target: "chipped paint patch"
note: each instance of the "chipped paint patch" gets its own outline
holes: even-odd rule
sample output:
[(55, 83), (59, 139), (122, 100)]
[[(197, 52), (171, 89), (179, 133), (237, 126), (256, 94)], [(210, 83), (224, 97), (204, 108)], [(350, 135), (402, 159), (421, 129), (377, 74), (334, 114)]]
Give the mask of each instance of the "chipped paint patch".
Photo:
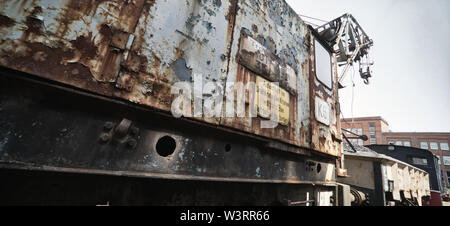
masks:
[(178, 155), (179, 159), (183, 159), (184, 155), (184, 149), (180, 150), (180, 151)]
[(0, 142), (0, 153), (2, 153), (6, 144), (8, 143), (8, 137), (6, 137), (1, 141)]
[(192, 82), (192, 69), (187, 67), (186, 60), (183, 58), (179, 58), (171, 64), (171, 67), (172, 69), (179, 79), (179, 80), (183, 81)]
[(261, 169), (259, 166), (256, 170), (256, 175), (257, 177), (261, 177)]
[(12, 19), (6, 16), (2, 15), (0, 15), (0, 28), (3, 27), (12, 27), (16, 22)]

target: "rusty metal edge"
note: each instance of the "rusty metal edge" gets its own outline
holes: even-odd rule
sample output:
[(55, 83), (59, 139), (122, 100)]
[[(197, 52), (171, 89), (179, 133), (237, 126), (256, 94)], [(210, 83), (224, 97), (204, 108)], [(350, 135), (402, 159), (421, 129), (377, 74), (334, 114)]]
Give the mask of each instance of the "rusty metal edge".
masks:
[(425, 173), (429, 175), (430, 174), (426, 171), (407, 163), (396, 159), (389, 156), (372, 156), (362, 155), (351, 153), (346, 153), (345, 152), (344, 157), (349, 157), (350, 159), (363, 160), (372, 160), (381, 162), (385, 163), (386, 162), (393, 162), (397, 164), (401, 164), (405, 166), (409, 167), (415, 170)]
[(227, 178), (217, 177), (183, 175), (167, 174), (143, 172), (123, 171), (104, 170), (80, 168), (68, 168), (48, 166), (44, 165), (40, 166), (28, 163), (13, 161), (0, 161), (0, 169), (10, 169), (30, 171), (52, 172), (84, 174), (93, 175), (115, 176), (124, 177), (144, 178), (155, 179), (173, 180), (192, 181), (201, 181), (224, 182), (249, 183), (272, 184), (291, 184), (319, 186), (335, 187), (337, 183), (333, 182), (308, 181), (288, 180), (275, 180), (255, 179), (235, 178), (229, 177)]

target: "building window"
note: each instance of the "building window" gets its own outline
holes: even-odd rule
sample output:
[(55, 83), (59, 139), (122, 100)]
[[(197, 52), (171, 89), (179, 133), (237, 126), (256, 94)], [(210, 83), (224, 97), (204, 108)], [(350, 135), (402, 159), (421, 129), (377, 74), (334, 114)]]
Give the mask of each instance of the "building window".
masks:
[[(447, 171), (447, 180), (449, 184), (450, 182), (450, 171)], [(447, 187), (449, 187), (448, 184)]]
[[(358, 128), (357, 130), (357, 134), (359, 135), (363, 135), (363, 131), (362, 128)], [(364, 145), (364, 141), (362, 139), (358, 139), (358, 145), (364, 146), (362, 145)]]
[(450, 156), (443, 156), (444, 165), (446, 166), (450, 166)]
[(370, 140), (370, 144), (376, 144), (375, 128), (375, 125), (373, 124), (369, 124)]
[(433, 150), (438, 150), (438, 146), (437, 142), (430, 142), (430, 148)]
[(416, 165), (420, 165), (424, 166), (428, 165), (427, 159), (423, 158), (413, 157), (412, 159), (412, 163)]
[(321, 43), (316, 40), (315, 41), (315, 51), (316, 75), (318, 80), (325, 86), (330, 89), (334, 88), (333, 87), (332, 80), (332, 74), (331, 57), (330, 53)]
[(402, 141), (397, 141), (396, 140), (395, 145), (400, 146), (402, 146)]
[(375, 133), (375, 125), (373, 124), (369, 124), (369, 127), (370, 135), (374, 135)]
[(428, 149), (428, 143), (426, 142), (420, 142), (420, 148), (423, 149)]
[(410, 141), (404, 141), (404, 146), (409, 147), (411, 147), (411, 145)]
[(438, 160), (438, 164), (441, 165), (441, 163), (440, 156), (436, 156)]
[(445, 150), (448, 151), (449, 150), (449, 146), (448, 143), (440, 143), (441, 150)]

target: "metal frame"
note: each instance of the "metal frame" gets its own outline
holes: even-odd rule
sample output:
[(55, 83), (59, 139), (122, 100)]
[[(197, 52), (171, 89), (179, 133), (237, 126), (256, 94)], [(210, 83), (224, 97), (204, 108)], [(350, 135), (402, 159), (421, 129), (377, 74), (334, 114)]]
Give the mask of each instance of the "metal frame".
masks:
[(314, 41), (314, 59), (315, 65), (314, 63), (315, 72), (316, 73), (314, 73), (317, 80), (325, 87), (330, 90), (333, 90), (334, 86), (334, 79), (332, 65), (333, 67), (332, 57), (332, 53), (327, 46), (321, 39), (314, 35), (314, 40), (320, 43), (325, 50), (329, 53), (330, 59), (330, 63), (331, 75), (330, 73), (331, 79), (331, 87), (329, 87), (320, 79), (319, 78), (317, 74), (317, 60), (316, 55), (317, 57), (316, 50), (316, 46)]
[[(373, 46), (373, 42), (351, 14), (344, 14), (344, 15), (328, 23), (316, 28), (316, 31), (327, 41), (329, 45), (337, 55), (337, 59), (342, 60), (337, 63), (345, 63), (345, 67), (342, 73), (339, 77), (339, 83), (341, 83), (345, 77), (351, 65), (356, 62), (359, 62), (361, 76), (367, 85), (371, 76), (370, 66), (373, 64), (368, 58), (368, 62), (363, 62), (362, 57), (368, 57), (370, 47)], [(363, 66), (367, 66), (368, 73), (363, 72)]]

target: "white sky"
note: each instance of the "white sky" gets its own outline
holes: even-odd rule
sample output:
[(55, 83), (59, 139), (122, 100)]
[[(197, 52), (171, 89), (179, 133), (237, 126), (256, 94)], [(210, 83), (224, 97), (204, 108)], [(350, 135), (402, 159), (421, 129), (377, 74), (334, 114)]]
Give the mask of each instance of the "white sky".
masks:
[[(375, 63), (373, 67), (373, 77), (369, 86), (364, 84), (357, 70), (355, 74), (356, 86), (354, 92), (353, 117), (381, 116), (387, 120), (390, 125), (390, 129), (395, 132), (450, 132), (450, 79), (449, 75), (450, 49), (450, 1), (445, 0), (315, 0), (286, 0), (297, 13), (329, 21), (334, 19), (348, 12), (352, 14), (374, 42), (370, 56)], [(342, 112), (346, 118), (352, 117), (352, 102), (351, 73), (345, 78), (344, 85), (348, 87), (340, 90)], [(321, 22), (305, 18), (304, 20), (321, 25)]]

